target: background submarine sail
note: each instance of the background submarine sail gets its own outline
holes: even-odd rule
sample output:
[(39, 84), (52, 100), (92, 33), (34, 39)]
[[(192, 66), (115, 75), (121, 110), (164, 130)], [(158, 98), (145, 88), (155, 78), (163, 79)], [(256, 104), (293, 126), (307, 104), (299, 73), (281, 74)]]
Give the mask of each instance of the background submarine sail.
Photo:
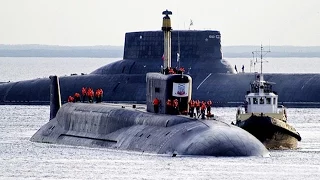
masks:
[[(87, 75), (80, 75), (60, 77), (61, 95), (62, 101), (66, 101), (68, 96), (80, 91), (82, 87), (102, 88), (104, 91), (103, 101), (116, 102), (138, 102), (142, 103), (146, 102), (146, 72), (159, 72), (159, 68), (163, 63), (162, 57), (164, 53), (164, 36), (162, 31), (143, 31), (139, 32), (128, 32), (125, 36), (123, 60), (112, 63), (99, 68)], [(243, 103), (243, 93), (247, 91), (246, 85), (252, 81), (252, 74), (248, 73), (233, 74), (233, 69), (226, 61), (222, 59), (221, 36), (220, 31), (208, 30), (173, 30), (171, 33), (171, 49), (172, 53), (171, 58), (174, 59), (177, 52), (180, 52), (180, 66), (185, 68), (187, 74), (193, 76), (193, 99), (210, 99), (214, 100), (216, 106), (237, 106)], [(320, 107), (320, 74), (267, 74), (264, 76), (267, 81), (278, 83), (274, 90), (279, 94), (279, 102), (284, 104), (287, 107)], [(50, 78), (43, 78), (16, 82), (4, 83), (0, 83), (0, 104), (50, 104), (49, 90), (50, 82)], [(173, 67), (179, 66), (177, 62), (173, 61), (171, 65)]]

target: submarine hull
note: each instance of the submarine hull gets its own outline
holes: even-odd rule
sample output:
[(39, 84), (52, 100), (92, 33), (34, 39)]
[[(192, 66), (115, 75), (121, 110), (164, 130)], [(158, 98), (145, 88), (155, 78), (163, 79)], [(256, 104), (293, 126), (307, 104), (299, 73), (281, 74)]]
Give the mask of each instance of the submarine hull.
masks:
[[(112, 102), (122, 102), (145, 103), (146, 99), (146, 74), (121, 74), (99, 75), (90, 74), (83, 76), (74, 76), (60, 77), (61, 94), (62, 102), (66, 102), (68, 97), (76, 92), (80, 92), (82, 87), (92, 87), (93, 89), (102, 88), (104, 91), (103, 101)], [(193, 79), (192, 99), (206, 100), (210, 99), (214, 102), (213, 106), (231, 106), (235, 107), (243, 104), (243, 93), (247, 92), (248, 88), (246, 85), (252, 81), (252, 74), (213, 74), (207, 77), (209, 75), (191, 75)], [(320, 74), (265, 74), (265, 80), (277, 83), (277, 85), (274, 89), (279, 96), (279, 103), (289, 107), (320, 107), (320, 85)], [(50, 105), (50, 78), (46, 79), (40, 79), (0, 84), (0, 104), (39, 104)]]
[(109, 148), (119, 150), (125, 150), (149, 153), (176, 155), (194, 155), (217, 156), (264, 156), (269, 153), (262, 144), (257, 139), (247, 132), (235, 126), (213, 120), (202, 121), (191, 119), (187, 117), (157, 114), (142, 111), (137, 108), (132, 108), (108, 104), (67, 103), (66, 102), (59, 110), (56, 116), (41, 128), (32, 136), (31, 141), (35, 142), (65, 144), (78, 146), (101, 147)]

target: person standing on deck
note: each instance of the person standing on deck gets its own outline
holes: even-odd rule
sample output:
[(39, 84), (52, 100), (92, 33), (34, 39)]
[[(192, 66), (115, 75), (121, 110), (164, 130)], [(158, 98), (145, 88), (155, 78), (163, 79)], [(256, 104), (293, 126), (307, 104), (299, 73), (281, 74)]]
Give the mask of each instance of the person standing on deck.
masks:
[(171, 100), (169, 98), (166, 103), (167, 110), (167, 114), (172, 114), (173, 105)]
[(154, 112), (157, 113), (159, 112), (159, 108), (160, 100), (157, 98), (156, 97), (153, 101), (154, 108)]
[(210, 116), (211, 116), (211, 109), (212, 101), (209, 99), (207, 102), (207, 115)]
[(87, 88), (83, 87), (82, 88), (82, 102), (86, 102), (85, 101), (87, 94)]

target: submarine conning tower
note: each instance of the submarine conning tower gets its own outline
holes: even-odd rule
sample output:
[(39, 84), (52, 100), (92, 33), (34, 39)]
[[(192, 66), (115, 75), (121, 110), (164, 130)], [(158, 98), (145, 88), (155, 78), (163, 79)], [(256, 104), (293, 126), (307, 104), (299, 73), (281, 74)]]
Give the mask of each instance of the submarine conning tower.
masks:
[[(161, 68), (161, 73), (146, 73), (147, 87), (146, 93), (147, 111), (151, 112), (163, 114), (173, 114), (177, 115), (183, 112), (188, 112), (188, 103), (191, 99), (192, 89), (192, 80), (191, 76), (183, 74), (183, 70), (174, 68), (171, 67), (171, 21), (169, 15), (173, 15), (171, 11), (166, 10), (161, 14), (165, 15), (163, 18), (162, 30), (164, 34), (164, 53), (163, 58), (164, 64)], [(155, 98), (161, 102), (156, 107), (154, 103)], [(167, 106), (167, 101), (171, 102), (173, 106)], [(174, 105), (174, 101), (178, 102), (177, 106)]]

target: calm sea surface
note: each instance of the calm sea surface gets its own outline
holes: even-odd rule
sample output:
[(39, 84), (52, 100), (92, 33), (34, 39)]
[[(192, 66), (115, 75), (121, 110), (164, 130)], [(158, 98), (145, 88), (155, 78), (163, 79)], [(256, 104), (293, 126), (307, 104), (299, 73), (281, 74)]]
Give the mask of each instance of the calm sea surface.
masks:
[[(236, 179), (254, 180), (259, 179), (288, 179), (292, 180), (311, 179), (320, 180), (320, 109), (302, 109), (288, 108), (289, 123), (295, 127), (302, 137), (297, 150), (290, 150), (270, 151), (270, 157), (246, 157), (238, 158), (230, 157), (226, 158), (216, 157), (185, 156), (171, 157), (164, 155), (145, 154), (112, 150), (100, 148), (77, 147), (71, 146), (50, 144), (34, 143), (29, 141), (30, 137), (49, 119), (49, 106), (0, 106), (0, 179)], [(74, 73), (90, 73), (95, 69), (118, 59), (80, 58), (0, 58), (0, 81), (14, 81), (45, 77), (54, 74), (62, 76)], [(288, 73), (320, 73), (320, 58), (268, 58), (263, 67), (265, 72)], [(236, 108), (213, 108), (214, 113), (222, 118), (228, 123), (235, 119)], [(237, 65), (238, 69), (245, 64), (245, 71), (250, 71), (250, 59), (240, 58), (227, 59), (233, 66)]]

